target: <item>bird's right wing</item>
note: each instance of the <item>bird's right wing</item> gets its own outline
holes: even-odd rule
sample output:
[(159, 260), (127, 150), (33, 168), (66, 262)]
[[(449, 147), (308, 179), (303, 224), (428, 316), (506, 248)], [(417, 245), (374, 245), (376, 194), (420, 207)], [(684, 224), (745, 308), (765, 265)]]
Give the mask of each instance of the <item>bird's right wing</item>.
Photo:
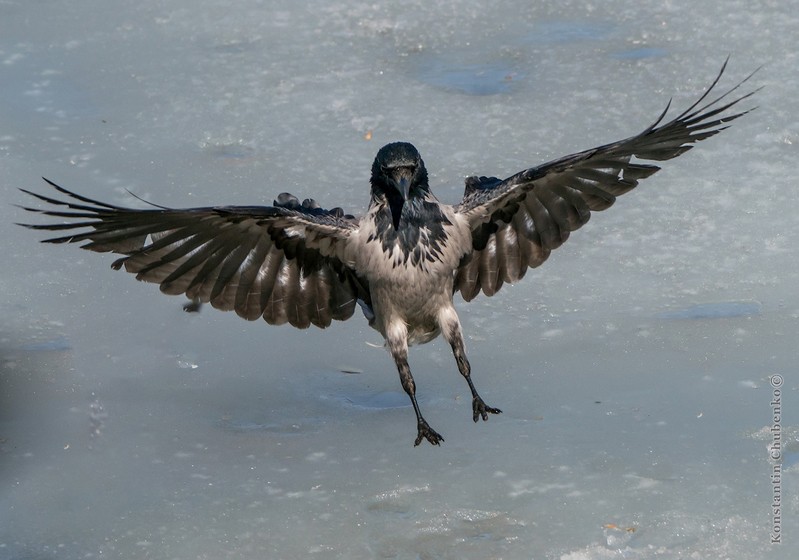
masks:
[(270, 325), (288, 323), (301, 329), (312, 324), (324, 328), (334, 319), (343, 320), (352, 316), (357, 300), (370, 304), (367, 283), (346, 263), (346, 247), (359, 227), (358, 219), (344, 213), (340, 208), (325, 211), (310, 199), (300, 203), (296, 197), (283, 193), (271, 207), (243, 207), (231, 206), (179, 209), (160, 207), (143, 210), (129, 209), (92, 200), (46, 181), (69, 199), (62, 200), (23, 190), (42, 201), (68, 210), (22, 207), (29, 211), (70, 220), (66, 223), (20, 224), (32, 229), (55, 231), (87, 230), (44, 240), (50, 243), (88, 242), (82, 248), (99, 252), (111, 252), (127, 255), (111, 264), (116, 269), (123, 267), (141, 280), (159, 284), (162, 293), (183, 294), (222, 310), (234, 310), (241, 317), (252, 321), (262, 316)]
[(639, 181), (661, 169), (655, 165), (634, 160), (664, 161), (676, 157), (692, 148), (694, 144), (725, 129), (729, 123), (748, 112), (724, 113), (729, 109), (754, 94), (757, 90), (728, 101), (727, 97), (753, 74), (719, 97), (700, 107), (724, 72), (727, 63), (704, 94), (686, 110), (670, 121), (663, 123), (668, 107), (653, 124), (635, 136), (564, 157), (520, 172), (504, 180), (491, 177), (468, 177), (463, 200), (454, 209), (470, 223), (473, 253), (458, 268), (454, 286), (468, 302), (481, 291), (490, 297), (506, 282), (514, 282), (522, 278), (528, 268), (542, 264), (553, 250), (566, 241), (570, 234), (588, 221), (592, 212), (604, 210), (612, 205), (617, 197), (636, 187)]

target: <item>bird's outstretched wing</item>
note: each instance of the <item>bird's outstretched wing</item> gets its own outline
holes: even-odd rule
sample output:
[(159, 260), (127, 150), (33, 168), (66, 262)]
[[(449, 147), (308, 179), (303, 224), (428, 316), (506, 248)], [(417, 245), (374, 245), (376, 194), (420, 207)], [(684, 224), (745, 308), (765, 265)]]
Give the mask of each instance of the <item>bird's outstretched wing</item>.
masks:
[(505, 283), (522, 279), (528, 267), (541, 265), (553, 250), (567, 240), (571, 231), (577, 230), (589, 220), (592, 211), (604, 210), (613, 204), (616, 197), (634, 188), (641, 180), (661, 169), (655, 165), (632, 161), (632, 159), (662, 161), (676, 157), (692, 148), (694, 144), (727, 128), (728, 123), (752, 110), (729, 113), (729, 109), (754, 94), (758, 89), (731, 100), (727, 98), (752, 76), (754, 72), (727, 92), (703, 105), (724, 72), (727, 62), (708, 89), (694, 104), (671, 121), (661, 124), (669, 109), (670, 103), (656, 121), (642, 132), (629, 138), (561, 158), (523, 171), (503, 180), (492, 177), (467, 177), (464, 197), (454, 210), (466, 217), (472, 229), (473, 254), (461, 264), (455, 279), (455, 287), (468, 302), (482, 291), (490, 297)]
[(72, 221), (55, 224), (20, 224), (32, 229), (71, 232), (66, 235), (43, 240), (50, 243), (86, 242), (82, 248), (100, 252), (111, 252), (127, 255), (112, 264), (116, 270), (123, 266), (140, 280), (159, 284), (162, 293), (183, 294), (222, 310), (235, 310), (238, 315), (250, 321), (262, 316), (270, 325), (287, 323), (300, 328), (329, 326), (333, 319), (342, 320), (351, 317), (358, 299), (369, 304), (366, 283), (345, 263), (345, 245), (359, 226), (358, 219), (345, 214), (340, 208), (325, 211), (312, 200), (300, 201), (284, 192), (271, 207), (245, 207), (229, 206), (181, 209), (172, 209), (158, 206), (152, 209), (136, 210), (103, 203), (77, 194), (44, 179), (68, 199), (61, 200), (21, 189), (43, 202), (66, 209), (23, 208), (29, 211)]

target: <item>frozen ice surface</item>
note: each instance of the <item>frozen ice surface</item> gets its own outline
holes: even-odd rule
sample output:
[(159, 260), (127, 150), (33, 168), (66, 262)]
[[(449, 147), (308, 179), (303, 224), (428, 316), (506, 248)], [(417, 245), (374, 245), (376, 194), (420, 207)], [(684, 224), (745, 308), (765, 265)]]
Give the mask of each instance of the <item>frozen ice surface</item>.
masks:
[(760, 305), (756, 302), (718, 302), (716, 303), (704, 303), (691, 305), (682, 309), (671, 310), (658, 313), (657, 317), (663, 319), (717, 319), (750, 316), (760, 314)]
[[(339, 1), (24, 2), (0, 1), (0, 251), (0, 559), (45, 558), (286, 558), (735, 559), (794, 558), (799, 542), (799, 407), (796, 354), (799, 314), (799, 203), (796, 176), (799, 116), (795, 2), (624, 1), (605, 4), (543, 1), (358, 3)], [(207, 309), (195, 315), (183, 313), (180, 300), (109, 269), (110, 257), (36, 242), (41, 236), (12, 224), (31, 218), (11, 204), (30, 203), (16, 188), (43, 189), (41, 174), (100, 200), (139, 205), (128, 191), (163, 205), (266, 204), (283, 190), (358, 212), (366, 206), (370, 163), (380, 145), (398, 139), (413, 141), (426, 159), (435, 192), (446, 202), (458, 200), (466, 174), (505, 175), (558, 156), (630, 135), (649, 124), (670, 99), (681, 109), (700, 94), (730, 53), (727, 86), (759, 66), (757, 110), (674, 162), (585, 227), (519, 285), (460, 307), (477, 385), (488, 402), (505, 414), (474, 426), (467, 391), (447, 347), (439, 341), (412, 350), (411, 358), (427, 419), (447, 438), (443, 447), (413, 446), (414, 418), (380, 340), (359, 318), (322, 332), (271, 327)], [(781, 545), (769, 544), (773, 523), (773, 374), (781, 374)]]

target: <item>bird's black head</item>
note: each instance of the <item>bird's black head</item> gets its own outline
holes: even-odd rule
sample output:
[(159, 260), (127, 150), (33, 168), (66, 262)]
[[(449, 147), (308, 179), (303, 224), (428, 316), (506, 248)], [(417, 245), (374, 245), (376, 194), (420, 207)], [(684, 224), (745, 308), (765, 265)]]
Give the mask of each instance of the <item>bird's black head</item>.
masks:
[(372, 169), (371, 181), (373, 192), (383, 193), (391, 199), (399, 195), (400, 201), (405, 201), (428, 190), (428, 180), (426, 168), (417, 149), (411, 143), (401, 142), (395, 142), (384, 146), (379, 150), (373, 164)]

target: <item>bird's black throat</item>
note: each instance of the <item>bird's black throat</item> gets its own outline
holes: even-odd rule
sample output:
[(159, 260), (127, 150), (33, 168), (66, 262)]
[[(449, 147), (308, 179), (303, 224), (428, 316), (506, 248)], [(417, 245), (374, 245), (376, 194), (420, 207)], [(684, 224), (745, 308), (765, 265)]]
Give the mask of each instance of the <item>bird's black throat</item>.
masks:
[(387, 189), (385, 192), (390, 213), (392, 225), (394, 230), (399, 230), (400, 226), (400, 221), (402, 216), (402, 212), (406, 202), (400, 194), (395, 189)]
[(376, 233), (369, 241), (378, 240), (386, 253), (392, 254), (397, 247), (400, 252), (400, 262), (406, 262), (410, 259), (411, 263), (416, 265), (424, 259), (432, 260), (439, 257), (447, 234), (444, 227), (452, 223), (443, 213), (439, 203), (424, 196), (416, 196), (405, 200), (394, 201), (387, 196), (386, 205), (375, 214)]

